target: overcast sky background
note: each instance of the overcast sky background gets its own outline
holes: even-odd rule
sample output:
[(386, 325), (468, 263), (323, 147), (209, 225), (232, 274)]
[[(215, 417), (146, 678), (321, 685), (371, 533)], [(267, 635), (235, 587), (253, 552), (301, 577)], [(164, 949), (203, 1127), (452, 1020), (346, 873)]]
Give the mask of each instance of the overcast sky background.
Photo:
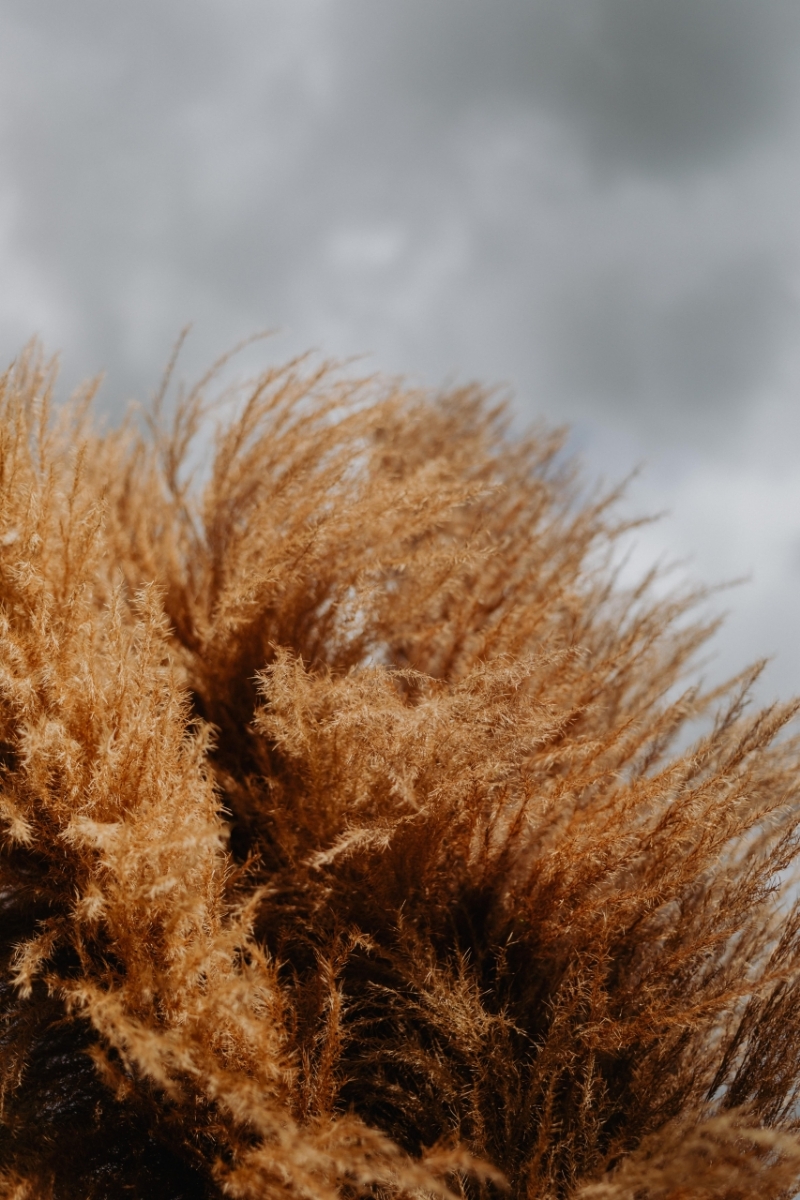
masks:
[(570, 422), (589, 477), (618, 478), (643, 461), (644, 473), (631, 489), (631, 508), (671, 514), (639, 535), (636, 562), (689, 556), (688, 575), (712, 583), (748, 574), (751, 580), (719, 601), (733, 612), (718, 642), (717, 672), (776, 654), (759, 691), (763, 698), (800, 692), (800, 5), (794, 0), (154, 0), (0, 0), (0, 358), (8, 362), (34, 332), (62, 354), (66, 382), (105, 369), (104, 403), (111, 412), (153, 391), (180, 327), (195, 322), (182, 369), (190, 378), (242, 336), (270, 326), (282, 332), (258, 352), (265, 363), (313, 346), (327, 355), (367, 354), (366, 365), (436, 385), (450, 379), (510, 384), (519, 416)]

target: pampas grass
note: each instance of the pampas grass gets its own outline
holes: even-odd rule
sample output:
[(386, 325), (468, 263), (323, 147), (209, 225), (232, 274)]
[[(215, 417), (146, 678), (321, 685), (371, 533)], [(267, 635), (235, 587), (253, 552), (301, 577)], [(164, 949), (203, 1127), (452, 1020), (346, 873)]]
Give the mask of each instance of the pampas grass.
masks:
[[(800, 1181), (800, 911), (792, 898), (800, 819), (795, 705), (748, 709), (752, 671), (707, 695), (692, 682), (692, 662), (712, 627), (693, 618), (699, 596), (621, 587), (612, 568), (621, 525), (614, 495), (586, 500), (550, 433), (512, 441), (499, 410), (478, 388), (431, 395), (294, 361), (212, 406), (213, 375), (180, 401), (168, 422), (161, 401), (138, 423), (102, 433), (91, 418), (92, 388), (55, 408), (53, 367), (30, 348), (0, 382), (0, 955), (0, 1195), (12, 1197), (405, 1197), (789, 1197)], [(213, 420), (218, 421), (214, 457), (189, 474)]]

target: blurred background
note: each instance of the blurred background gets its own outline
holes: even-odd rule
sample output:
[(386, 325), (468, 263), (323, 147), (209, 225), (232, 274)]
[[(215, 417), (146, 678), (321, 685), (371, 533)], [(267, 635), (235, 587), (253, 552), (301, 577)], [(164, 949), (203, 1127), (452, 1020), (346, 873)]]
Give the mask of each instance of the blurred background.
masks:
[(714, 601), (731, 612), (706, 675), (715, 678), (765, 654), (775, 656), (758, 688), (762, 700), (800, 691), (800, 5), (794, 0), (0, 0), (0, 355), (5, 365), (34, 333), (62, 354), (64, 389), (103, 369), (103, 407), (112, 414), (154, 391), (181, 326), (194, 322), (179, 372), (190, 379), (243, 336), (268, 327), (280, 332), (252, 354), (264, 365), (312, 347), (327, 356), (366, 355), (359, 366), (433, 385), (476, 378), (510, 387), (520, 425), (537, 417), (569, 425), (588, 478), (615, 481), (643, 463), (626, 503), (628, 512), (669, 511), (662, 521), (637, 533), (632, 570), (661, 557), (685, 559), (684, 576), (714, 584), (745, 575), (748, 581)]

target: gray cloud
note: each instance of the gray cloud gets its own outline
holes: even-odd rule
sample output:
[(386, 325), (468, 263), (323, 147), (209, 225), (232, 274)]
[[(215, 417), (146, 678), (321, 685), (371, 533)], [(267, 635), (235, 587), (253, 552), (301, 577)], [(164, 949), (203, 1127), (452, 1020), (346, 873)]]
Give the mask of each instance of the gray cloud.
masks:
[[(744, 394), (779, 351), (789, 309), (777, 262), (787, 255), (780, 244), (748, 246), (752, 213), (727, 247), (704, 250), (700, 284), (693, 258), (682, 285), (673, 286), (674, 259), (652, 261), (637, 232), (658, 221), (658, 200), (643, 194), (619, 248), (609, 199), (617, 176), (657, 174), (678, 198), (687, 171), (709, 173), (777, 136), (794, 112), (785, 97), (799, 46), (796, 6), (778, 0), (526, 0), (411, 0), (385, 7), (363, 0), (299, 0), (291, 7), (245, 0), (108, 5), (95, 0), (8, 0), (1, 15), (5, 118), (0, 147), (10, 215), (9, 245), (51, 297), (43, 309), (62, 312), (61, 334), (77, 364), (109, 366), (113, 378), (140, 389), (185, 319), (197, 318), (203, 343), (214, 329), (215, 351), (246, 328), (286, 324), (314, 340), (334, 333), (341, 350), (374, 349), (393, 366), (433, 372), (457, 368), (510, 374), (524, 389), (543, 387), (575, 416), (590, 396), (647, 424), (654, 407), (689, 398), (707, 409)], [(730, 306), (743, 260), (750, 274), (737, 313)], [(708, 214), (688, 213), (696, 252)], [(368, 265), (365, 244), (394, 246)], [(474, 354), (480, 330), (498, 353)], [(597, 263), (607, 238), (612, 262)]]
[(745, 147), (752, 139), (781, 126), (797, 66), (800, 13), (790, 0), (669, 0), (496, 0), (491, 5), (479, 0), (411, 0), (390, 8), (359, 0), (345, 0), (336, 16), (349, 104), (367, 122), (386, 118), (385, 106), (374, 104), (375, 95), (404, 100), (395, 110), (395, 126), (413, 126), (415, 139), (482, 106), (535, 106), (567, 121), (601, 170), (626, 167), (658, 174), (708, 167)]
[(599, 162), (621, 164), (659, 174), (708, 168), (741, 151), (754, 138), (781, 127), (797, 61), (798, 10), (792, 3), (776, 2), (755, 5), (745, 0), (672, 0), (603, 0), (591, 8), (592, 20), (585, 21), (586, 5), (581, 6), (581, 28), (570, 47), (573, 52), (553, 88)]
[(785, 264), (761, 254), (715, 264), (698, 278), (684, 278), (678, 292), (654, 293), (654, 280), (616, 269), (581, 282), (582, 286), (555, 302), (551, 311), (551, 387), (567, 394), (582, 395), (609, 408), (627, 411), (634, 405), (647, 411), (664, 436), (680, 418), (684, 435), (719, 437), (719, 410), (735, 420), (750, 402), (755, 389), (770, 385), (783, 342), (800, 324), (797, 300), (791, 293)]

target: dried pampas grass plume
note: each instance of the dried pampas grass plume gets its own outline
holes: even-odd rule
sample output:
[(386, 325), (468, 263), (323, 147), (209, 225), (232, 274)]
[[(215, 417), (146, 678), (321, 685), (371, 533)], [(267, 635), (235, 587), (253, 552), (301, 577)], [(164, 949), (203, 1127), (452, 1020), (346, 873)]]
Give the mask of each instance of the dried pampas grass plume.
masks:
[(222, 405), (213, 457), (193, 483), (186, 468), (208, 431), (210, 377), (180, 401), (169, 424), (158, 402), (144, 424), (101, 433), (91, 419), (92, 388), (54, 408), (54, 372), (34, 347), (20, 357), (0, 382), (0, 1196), (106, 1198), (437, 1196), (635, 1198), (790, 1196), (800, 1185), (800, 916), (793, 887), (800, 824), (798, 742), (787, 730), (795, 705), (748, 712), (749, 672), (710, 695), (685, 682), (710, 626), (689, 618), (699, 597), (625, 589), (614, 578), (615, 496), (586, 501), (547, 432), (516, 442), (480, 388), (434, 396), (297, 362), (265, 373)]

